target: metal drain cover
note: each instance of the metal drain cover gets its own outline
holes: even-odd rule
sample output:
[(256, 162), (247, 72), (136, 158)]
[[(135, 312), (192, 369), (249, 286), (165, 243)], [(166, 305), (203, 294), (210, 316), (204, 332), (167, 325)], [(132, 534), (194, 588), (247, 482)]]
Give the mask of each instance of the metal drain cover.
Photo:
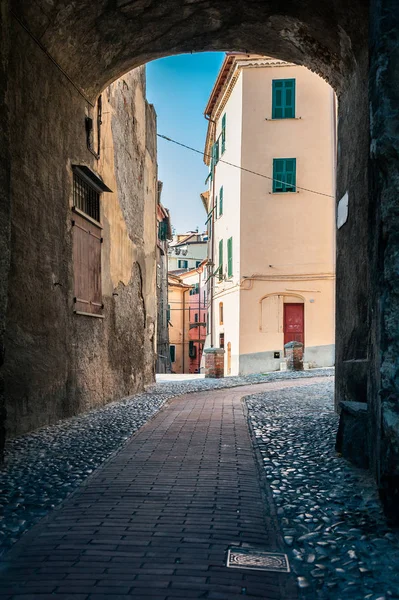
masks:
[(234, 568), (242, 568), (256, 570), (279, 572), (287, 573), (290, 572), (290, 568), (287, 555), (282, 553), (272, 553), (252, 548), (235, 548), (233, 547), (228, 550), (227, 567)]

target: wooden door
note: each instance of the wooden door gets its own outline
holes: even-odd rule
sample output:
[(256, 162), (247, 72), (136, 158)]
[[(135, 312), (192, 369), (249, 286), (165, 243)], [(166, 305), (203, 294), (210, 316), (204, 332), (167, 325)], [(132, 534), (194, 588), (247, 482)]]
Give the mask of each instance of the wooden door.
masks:
[(286, 303), (284, 306), (284, 345), (291, 341), (297, 341), (304, 344), (304, 303)]

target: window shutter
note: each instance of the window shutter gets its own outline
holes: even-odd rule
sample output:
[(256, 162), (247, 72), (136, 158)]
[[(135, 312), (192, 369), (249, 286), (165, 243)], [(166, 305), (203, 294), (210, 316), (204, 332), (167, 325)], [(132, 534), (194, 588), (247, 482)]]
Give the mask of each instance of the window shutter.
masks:
[(273, 192), (283, 192), (285, 184), (284, 163), (284, 159), (273, 159)]
[(225, 113), (222, 118), (222, 125), (221, 144), (221, 151), (222, 155), (225, 151), (226, 133), (226, 113)]
[(230, 237), (227, 242), (228, 262), (228, 277), (232, 277), (233, 275), (233, 239), (234, 238)]
[(284, 81), (284, 92), (285, 90), (284, 99), (284, 118), (295, 118), (295, 79), (289, 79)]
[(296, 192), (296, 159), (285, 159), (285, 170), (286, 190), (284, 191), (291, 192)]
[(223, 214), (223, 186), (221, 186), (219, 194), (219, 216), (222, 216)]
[(272, 119), (278, 119), (283, 118), (283, 80), (273, 80), (272, 85)]
[(272, 80), (272, 119), (295, 118), (295, 79), (288, 79), (284, 80)]
[(102, 301), (101, 278), (101, 247), (102, 241), (101, 232), (101, 228), (78, 214), (75, 213), (73, 223), (73, 249), (74, 271), (74, 292), (75, 304), (74, 308), (75, 312), (80, 312), (97, 315), (101, 315), (103, 306)]
[(223, 277), (223, 242), (222, 238), (219, 242), (219, 281), (221, 281)]
[(289, 159), (273, 159), (273, 192), (277, 193), (280, 192), (296, 192), (296, 158), (291, 158)]

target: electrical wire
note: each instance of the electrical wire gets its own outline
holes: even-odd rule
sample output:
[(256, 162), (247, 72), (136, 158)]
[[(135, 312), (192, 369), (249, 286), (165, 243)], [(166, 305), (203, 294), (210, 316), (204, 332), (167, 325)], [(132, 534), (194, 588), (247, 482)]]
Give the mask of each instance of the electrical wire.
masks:
[[(292, 184), (288, 184), (277, 179), (246, 168), (240, 166), (229, 162), (219, 158), (218, 162), (221, 162), (225, 164), (257, 176), (279, 183), (283, 183), (285, 185), (291, 185), (291, 187), (312, 193), (314, 194), (331, 198), (335, 196), (299, 186), (293, 186)], [(165, 140), (185, 148), (189, 150), (207, 157), (212, 159), (211, 155), (203, 152), (166, 136), (161, 134), (157, 133), (157, 136)]]

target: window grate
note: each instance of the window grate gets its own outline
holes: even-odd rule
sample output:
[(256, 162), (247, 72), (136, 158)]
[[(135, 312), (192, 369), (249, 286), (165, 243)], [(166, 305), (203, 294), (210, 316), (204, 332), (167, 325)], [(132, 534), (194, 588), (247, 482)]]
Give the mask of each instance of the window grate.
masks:
[(73, 185), (73, 196), (74, 206), (96, 221), (100, 222), (100, 194), (94, 188), (75, 173), (74, 172)]

